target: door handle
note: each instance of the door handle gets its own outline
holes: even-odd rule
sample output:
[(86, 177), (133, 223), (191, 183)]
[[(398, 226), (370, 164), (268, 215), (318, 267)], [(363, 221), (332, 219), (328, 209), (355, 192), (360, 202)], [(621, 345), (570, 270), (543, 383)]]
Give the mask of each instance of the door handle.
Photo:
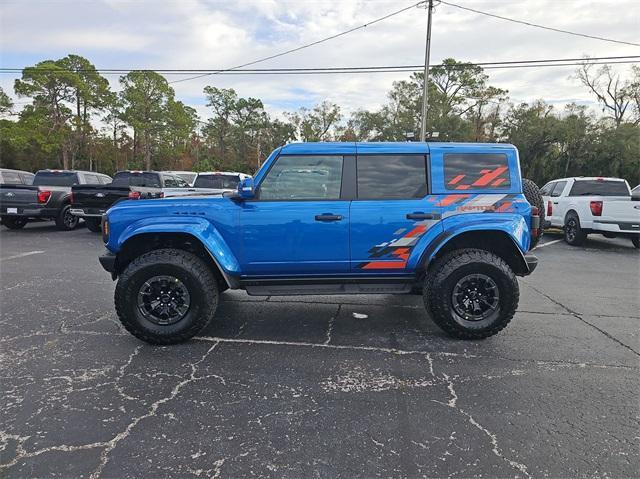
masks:
[(406, 217), (407, 219), (416, 220), (421, 220), (434, 219), (434, 215), (429, 213), (415, 212), (413, 213), (407, 214)]
[(553, 202), (554, 205), (557, 205), (559, 203), (557, 202)]
[(335, 221), (339, 221), (343, 218), (341, 215), (337, 215), (326, 213), (324, 214), (316, 215), (315, 218), (316, 221), (327, 222)]

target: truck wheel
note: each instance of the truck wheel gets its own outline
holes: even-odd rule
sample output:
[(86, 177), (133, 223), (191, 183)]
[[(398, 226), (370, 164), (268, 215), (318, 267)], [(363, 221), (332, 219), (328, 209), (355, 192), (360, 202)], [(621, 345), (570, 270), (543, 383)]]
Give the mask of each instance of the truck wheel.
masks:
[(587, 237), (587, 233), (582, 230), (579, 219), (576, 213), (571, 212), (565, 217), (564, 232), (564, 238), (566, 242), (570, 245), (575, 246), (579, 246), (583, 244)]
[(23, 217), (2, 217), (2, 224), (8, 228), (15, 230), (24, 228), (27, 223), (27, 219)]
[(540, 226), (537, 237), (531, 237), (531, 249), (537, 245), (543, 234), (543, 228), (546, 213), (542, 196), (536, 183), (529, 179), (523, 178), (522, 181), (523, 192), (530, 205), (538, 208), (540, 219)]
[(635, 236), (631, 238), (632, 243), (635, 248), (638, 249), (640, 248), (640, 238), (639, 236)]
[(55, 219), (55, 224), (58, 229), (63, 231), (67, 231), (75, 229), (78, 225), (79, 221), (79, 217), (72, 215), (70, 211), (72, 206), (66, 205), (61, 208), (61, 209), (58, 215)]
[(99, 220), (87, 218), (85, 220), (86, 227), (92, 232), (97, 233), (101, 232), (101, 221)]
[(219, 292), (217, 282), (208, 265), (194, 254), (179, 249), (161, 249), (146, 253), (131, 262), (120, 277), (115, 290), (115, 303), (117, 315), (125, 328), (136, 337), (151, 344), (174, 344), (188, 340), (205, 327), (214, 316), (218, 304)]
[(423, 293), (425, 305), (435, 323), (450, 336), (462, 339), (481, 339), (497, 334), (510, 322), (517, 308), (519, 300), (519, 288), (517, 280), (509, 265), (502, 259), (489, 251), (476, 249), (462, 249), (451, 252), (439, 259), (428, 274)]

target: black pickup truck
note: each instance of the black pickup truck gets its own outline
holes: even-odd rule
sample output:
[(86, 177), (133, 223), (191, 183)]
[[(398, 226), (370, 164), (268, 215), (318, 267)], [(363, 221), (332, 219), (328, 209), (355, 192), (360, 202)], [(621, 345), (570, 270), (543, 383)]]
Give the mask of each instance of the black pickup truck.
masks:
[(99, 232), (102, 215), (114, 204), (119, 201), (129, 199), (148, 199), (161, 198), (167, 196), (177, 196), (196, 193), (196, 189), (190, 188), (188, 183), (177, 175), (165, 172), (147, 171), (119, 171), (114, 175), (112, 183), (100, 186), (92, 185), (77, 185), (72, 188), (71, 214), (84, 219), (89, 230)]
[(54, 220), (59, 230), (72, 230), (78, 226), (79, 218), (70, 214), (71, 204), (71, 190), (73, 185), (82, 185), (91, 184), (95, 185), (106, 184), (112, 180), (109, 176), (95, 172), (72, 170), (41, 170), (35, 173), (32, 185), (8, 184), (0, 184), (0, 217), (3, 225), (11, 229), (19, 229), (24, 227), (29, 220)]

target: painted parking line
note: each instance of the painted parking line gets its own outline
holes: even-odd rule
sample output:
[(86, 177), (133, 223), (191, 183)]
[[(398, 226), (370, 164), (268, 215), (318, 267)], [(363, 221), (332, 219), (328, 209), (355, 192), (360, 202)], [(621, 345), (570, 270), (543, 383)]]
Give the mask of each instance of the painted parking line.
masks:
[(561, 239), (557, 239), (549, 242), (537, 245), (534, 249), (537, 249), (545, 247), (565, 240), (562, 237)]
[(24, 257), (43, 253), (46, 251), (41, 251), (37, 250), (39, 251), (32, 251), (19, 254), (3, 258), (0, 258), (0, 261), (4, 261), (21, 258)]

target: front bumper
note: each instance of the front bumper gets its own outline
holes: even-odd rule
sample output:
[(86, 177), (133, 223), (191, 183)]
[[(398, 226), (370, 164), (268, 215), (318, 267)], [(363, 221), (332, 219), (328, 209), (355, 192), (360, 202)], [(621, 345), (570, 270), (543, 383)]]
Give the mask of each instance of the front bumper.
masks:
[(524, 256), (528, 271), (527, 275), (532, 273), (537, 267), (538, 263), (538, 259), (535, 255), (531, 254), (527, 254)]
[(114, 279), (117, 277), (116, 266), (117, 259), (117, 255), (107, 250), (103, 255), (99, 256), (99, 261), (102, 266), (107, 272), (111, 273), (112, 279)]

